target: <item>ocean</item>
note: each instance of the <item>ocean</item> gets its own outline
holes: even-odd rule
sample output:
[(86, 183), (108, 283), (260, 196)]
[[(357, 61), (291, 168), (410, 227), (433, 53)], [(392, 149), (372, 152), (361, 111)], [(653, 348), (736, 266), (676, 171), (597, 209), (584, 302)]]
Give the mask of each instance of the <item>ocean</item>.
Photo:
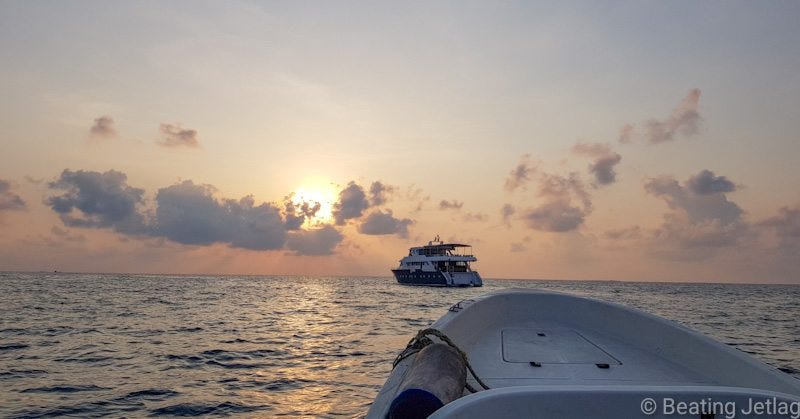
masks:
[(574, 281), (485, 280), (485, 287), (451, 289), (400, 286), (390, 277), (358, 277), (194, 276), (100, 274), (0, 273), (0, 417), (118, 417), (169, 416), (314, 417), (362, 417), (391, 370), (391, 361), (413, 335), (443, 315), (453, 303), (488, 292), (517, 287), (554, 290), (606, 300), (642, 309), (689, 326), (800, 378), (800, 285), (687, 284)]

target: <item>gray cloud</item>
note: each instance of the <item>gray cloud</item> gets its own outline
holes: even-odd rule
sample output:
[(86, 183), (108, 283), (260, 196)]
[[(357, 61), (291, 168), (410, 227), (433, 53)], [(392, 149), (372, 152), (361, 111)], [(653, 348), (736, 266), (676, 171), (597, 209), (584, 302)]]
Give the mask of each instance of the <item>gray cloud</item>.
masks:
[(704, 170), (696, 175), (689, 178), (687, 182), (687, 187), (696, 194), (703, 195), (708, 195), (723, 192), (732, 192), (736, 190), (736, 185), (724, 176), (715, 176), (713, 172), (708, 170)]
[(508, 203), (507, 203), (502, 206), (500, 211), (502, 220), (506, 225), (510, 226), (510, 217), (514, 214), (516, 210), (514, 206)]
[(571, 205), (568, 200), (558, 200), (552, 201), (535, 208), (527, 211), (522, 217), (531, 229), (553, 232), (566, 232), (576, 229), (582, 224), (587, 213), (584, 209)]
[(114, 127), (114, 120), (111, 116), (105, 115), (94, 119), (94, 124), (90, 127), (89, 132), (90, 136), (94, 138), (108, 139), (117, 137), (117, 133)]
[(430, 201), (430, 195), (423, 195), (423, 190), (412, 185), (409, 189), (405, 194), (406, 201), (410, 202), (414, 202), (417, 204), (413, 212), (418, 212), (422, 210), (426, 202)]
[(44, 179), (36, 178), (32, 176), (28, 175), (25, 175), (24, 178), (26, 181), (32, 184), (39, 185), (45, 182), (45, 180)]
[(618, 138), (618, 142), (622, 144), (628, 144), (633, 141), (634, 127), (632, 124), (625, 124), (620, 130)]
[(577, 142), (572, 148), (572, 152), (579, 155), (583, 155), (593, 157), (604, 156), (609, 154), (612, 152), (608, 144), (598, 143), (589, 143)]
[(479, 213), (468, 213), (463, 216), (463, 220), (466, 222), (484, 222), (488, 221), (489, 217), (487, 214)]
[[(779, 208), (778, 215), (762, 221), (758, 224), (761, 226), (772, 228), (779, 240), (779, 248), (785, 253), (789, 253), (798, 258), (800, 258), (800, 206), (792, 208), (788, 207)], [(800, 260), (795, 258), (795, 263)]]
[[(307, 202), (296, 204), (286, 201), (283, 210), (270, 203), (256, 204), (252, 196), (246, 196), (238, 200), (216, 198), (214, 186), (196, 184), (189, 180), (159, 189), (156, 195), (154, 211), (144, 209), (143, 189), (128, 187), (126, 174), (111, 170), (107, 172), (75, 171), (65, 170), (58, 180), (49, 184), (49, 188), (65, 192), (48, 198), (46, 202), (60, 217), (66, 226), (89, 228), (109, 228), (128, 236), (165, 238), (178, 243), (192, 245), (226, 244), (231, 247), (255, 250), (274, 250), (286, 248), (300, 255), (317, 255), (330, 254), (343, 237), (332, 225), (310, 230), (300, 230), (303, 221), (318, 212), (321, 204)], [(71, 240), (77, 237), (65, 230), (53, 228), (53, 235), (64, 240)]]
[(642, 237), (642, 231), (641, 227), (637, 226), (631, 226), (633, 227), (606, 230), (603, 234), (604, 238), (612, 240), (623, 240), (638, 239)]
[(380, 181), (376, 181), (371, 184), (370, 189), (370, 197), (369, 201), (372, 206), (379, 206), (383, 204), (387, 201), (389, 195), (395, 191), (395, 189), (393, 186), (384, 184)]
[(197, 130), (185, 129), (179, 126), (170, 124), (161, 124), (159, 130), (163, 134), (163, 138), (157, 143), (160, 145), (166, 147), (183, 147), (196, 148), (200, 146), (197, 136)]
[[(738, 245), (751, 235), (750, 227), (743, 220), (743, 210), (735, 203), (729, 200), (723, 191), (714, 192), (702, 187), (698, 188), (691, 181), (706, 178), (704, 171), (691, 177), (682, 185), (670, 176), (663, 176), (649, 180), (645, 185), (645, 191), (664, 200), (672, 211), (664, 214), (664, 224), (654, 232), (651, 238), (650, 247), (658, 254), (669, 259), (690, 260), (701, 260), (714, 256), (718, 249)], [(710, 178), (717, 179), (711, 174)]]
[(409, 219), (399, 219), (395, 218), (389, 209), (384, 213), (379, 210), (371, 213), (366, 218), (358, 227), (358, 231), (363, 234), (372, 235), (379, 235), (396, 234), (401, 237), (408, 238), (408, 226), (415, 222)]
[(85, 236), (78, 234), (74, 234), (66, 230), (60, 228), (54, 225), (51, 229), (51, 233), (55, 236), (62, 240), (70, 242), (85, 242), (86, 240)]
[[(543, 203), (533, 208), (528, 209), (523, 212), (521, 217), (530, 228), (542, 231), (557, 232), (564, 232), (577, 229), (592, 210), (591, 198), (578, 174), (573, 172), (566, 175), (561, 175), (538, 171), (538, 183), (537, 196), (542, 199)], [(505, 204), (501, 210), (501, 214), (506, 225), (510, 225), (509, 220), (515, 209), (511, 204)], [(595, 152), (595, 146), (587, 145), (587, 150)], [(576, 200), (580, 203), (572, 203)]]
[(11, 210), (23, 210), (27, 208), (25, 201), (18, 195), (12, 192), (10, 182), (0, 179), (0, 211)]
[(523, 155), (519, 164), (510, 172), (509, 176), (505, 181), (504, 188), (509, 191), (513, 191), (527, 184), (531, 180), (531, 176), (536, 172), (537, 168), (531, 163), (529, 154)]
[(699, 113), (698, 106), (701, 93), (700, 89), (694, 88), (687, 95), (676, 109), (672, 113), (669, 117), (663, 120), (653, 119), (646, 122), (645, 126), (647, 138), (650, 143), (654, 144), (673, 141), (676, 134), (680, 134), (685, 137), (689, 137), (698, 133), (702, 122), (702, 118)]
[(338, 201), (334, 204), (332, 213), (337, 225), (343, 225), (349, 219), (359, 218), (363, 213), (370, 206), (363, 188), (352, 181), (348, 183), (347, 187), (340, 191)]
[(252, 197), (248, 196), (237, 201), (230, 199), (217, 200), (213, 195), (215, 189), (208, 185), (197, 185), (190, 181), (185, 181), (181, 183), (160, 189), (156, 196), (157, 206), (153, 234), (184, 244), (205, 245), (213, 243), (226, 243), (233, 247), (255, 250), (272, 250), (282, 248), (286, 240), (287, 228), (278, 208), (268, 203), (256, 205)]
[(513, 242), (510, 245), (510, 252), (523, 252), (528, 249), (527, 248), (523, 243)]
[(592, 206), (590, 196), (587, 191), (583, 182), (576, 172), (571, 172), (568, 176), (546, 173), (542, 173), (539, 184), (538, 195), (544, 198), (554, 200), (564, 200), (569, 201), (573, 197), (579, 199), (587, 212), (591, 211)]
[(463, 207), (464, 203), (458, 201), (454, 199), (454, 200), (450, 201), (446, 200), (441, 200), (439, 204), (439, 209), (442, 210), (459, 210)]
[(596, 176), (595, 177), (598, 184), (604, 185), (614, 183), (616, 180), (616, 173), (614, 170), (614, 166), (618, 164), (621, 160), (621, 155), (616, 153), (615, 154), (596, 159), (590, 166), (589, 171)]
[(709, 258), (714, 256), (720, 248), (738, 246), (744, 239), (750, 235), (749, 226), (743, 222), (739, 221), (726, 224), (718, 220), (693, 221), (689, 219), (682, 213), (669, 213), (664, 215), (664, 222), (660, 228), (655, 231), (650, 243), (655, 253), (668, 259), (681, 260), (700, 260)]
[(580, 155), (588, 156), (595, 159), (589, 166), (589, 171), (595, 178), (597, 184), (602, 185), (610, 184), (616, 182), (616, 173), (614, 168), (622, 159), (621, 155), (612, 151), (609, 145), (600, 143), (576, 143), (572, 149), (573, 153)]
[(58, 214), (65, 225), (75, 227), (102, 228), (111, 228), (119, 232), (129, 234), (140, 234), (145, 232), (144, 217), (138, 207), (144, 203), (143, 196), (144, 190), (127, 186), (127, 176), (123, 173), (112, 170), (102, 173), (82, 170), (72, 171), (67, 169), (62, 172), (59, 179), (48, 184), (50, 189), (65, 191), (61, 195), (51, 196), (45, 202)]
[(308, 255), (312, 256), (329, 255), (333, 254), (335, 248), (343, 239), (343, 235), (331, 225), (327, 225), (320, 228), (309, 230), (303, 230), (293, 231), (289, 233), (286, 243), (286, 247), (290, 250), (294, 251), (296, 255)]
[[(333, 225), (328, 225), (309, 230), (302, 229), (304, 222), (319, 213), (321, 202), (295, 202), (292, 195), (286, 196), (281, 204), (263, 203), (257, 204), (251, 195), (237, 200), (215, 197), (216, 190), (213, 186), (184, 181), (158, 190), (151, 209), (145, 208), (144, 190), (128, 186), (126, 174), (112, 170), (104, 173), (97, 172), (65, 170), (58, 180), (50, 183), (49, 188), (63, 193), (49, 197), (46, 202), (61, 218), (65, 226), (89, 228), (108, 228), (128, 236), (164, 238), (180, 244), (205, 246), (217, 243), (252, 250), (267, 250), (288, 249), (299, 255), (330, 255), (343, 238)], [(333, 212), (336, 223), (343, 224), (350, 219), (360, 219), (357, 228), (360, 233), (372, 235), (394, 234), (407, 238), (409, 227), (415, 221), (405, 218), (396, 218), (390, 209), (378, 210), (361, 218), (370, 205), (363, 188), (351, 181), (340, 193)], [(385, 202), (386, 194), (394, 189), (375, 181), (371, 189), (373, 201), (376, 205)], [(484, 214), (466, 214), (470, 220), (483, 220)], [(54, 231), (56, 237), (65, 230)]]
[[(723, 192), (698, 194), (689, 186), (687, 181), (685, 186), (680, 185), (675, 179), (669, 176), (662, 176), (649, 180), (645, 185), (645, 190), (652, 195), (663, 198), (671, 209), (685, 212), (692, 222), (715, 220), (728, 224), (738, 221), (743, 213), (742, 209), (736, 204), (728, 200)], [(701, 174), (689, 179), (695, 178)]]
[(192, 181), (188, 180), (180, 183), (160, 189), (156, 196), (157, 207), (154, 234), (184, 244), (190, 244), (205, 245), (229, 240), (228, 227), (226, 222), (229, 218), (226, 209), (213, 195), (216, 189), (209, 185), (195, 185)]
[(296, 203), (292, 201), (293, 195), (285, 197), (284, 204), (284, 215), (286, 222), (287, 229), (292, 230), (300, 229), (306, 219), (314, 217), (321, 207), (321, 203), (317, 202), (308, 202)]

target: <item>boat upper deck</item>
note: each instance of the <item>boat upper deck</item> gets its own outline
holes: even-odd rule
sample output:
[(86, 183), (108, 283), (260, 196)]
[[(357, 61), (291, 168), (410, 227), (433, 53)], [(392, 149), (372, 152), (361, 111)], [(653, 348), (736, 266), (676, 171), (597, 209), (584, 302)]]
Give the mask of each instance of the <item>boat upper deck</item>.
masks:
[(452, 243), (440, 243), (438, 244), (431, 244), (424, 246), (410, 248), (408, 256), (454, 256), (473, 257), (471, 245)]

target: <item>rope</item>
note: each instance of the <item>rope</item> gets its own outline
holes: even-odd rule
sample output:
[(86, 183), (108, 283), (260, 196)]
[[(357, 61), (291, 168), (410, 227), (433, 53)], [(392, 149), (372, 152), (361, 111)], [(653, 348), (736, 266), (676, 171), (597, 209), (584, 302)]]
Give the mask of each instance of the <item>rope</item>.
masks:
[[(393, 369), (404, 359), (418, 352), (427, 346), (434, 343), (427, 335), (435, 336), (458, 352), (465, 364), (468, 370), (477, 383), (485, 390), (491, 389), (478, 377), (468, 360), (467, 354), (462, 350), (447, 336), (437, 329), (428, 328), (419, 331), (416, 336), (411, 339), (404, 350), (397, 356), (393, 362)], [(472, 393), (478, 392), (467, 382), (466, 387)]]

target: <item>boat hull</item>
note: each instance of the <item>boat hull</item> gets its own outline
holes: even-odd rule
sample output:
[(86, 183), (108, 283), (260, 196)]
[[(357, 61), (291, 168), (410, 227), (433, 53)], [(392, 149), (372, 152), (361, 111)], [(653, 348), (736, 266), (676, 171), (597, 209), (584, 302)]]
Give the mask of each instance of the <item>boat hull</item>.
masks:
[(398, 283), (406, 285), (436, 286), (447, 287), (462, 287), (473, 286), (478, 287), (482, 286), (482, 281), (477, 272), (468, 272), (454, 273), (436, 272), (417, 270), (413, 271), (406, 269), (394, 269), (392, 271)]

